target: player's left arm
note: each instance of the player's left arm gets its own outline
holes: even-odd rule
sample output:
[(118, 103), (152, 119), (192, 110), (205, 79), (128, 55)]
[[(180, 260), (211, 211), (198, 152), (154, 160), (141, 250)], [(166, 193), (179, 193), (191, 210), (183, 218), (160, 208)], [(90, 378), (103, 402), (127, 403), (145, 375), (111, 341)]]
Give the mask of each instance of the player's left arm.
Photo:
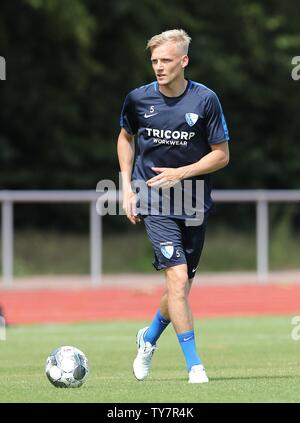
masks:
[(219, 143), (210, 145), (211, 149), (209, 153), (193, 164), (178, 168), (178, 171), (180, 175), (180, 179), (184, 179), (199, 175), (211, 173), (223, 168), (228, 165), (230, 157), (229, 150), (229, 146), (227, 141)]
[(192, 164), (177, 168), (164, 168), (152, 167), (153, 170), (159, 173), (158, 175), (147, 181), (148, 186), (155, 187), (167, 188), (175, 185), (178, 181), (200, 175), (214, 172), (228, 165), (230, 156), (228, 143), (225, 139), (224, 142), (210, 145), (211, 151), (198, 161)]

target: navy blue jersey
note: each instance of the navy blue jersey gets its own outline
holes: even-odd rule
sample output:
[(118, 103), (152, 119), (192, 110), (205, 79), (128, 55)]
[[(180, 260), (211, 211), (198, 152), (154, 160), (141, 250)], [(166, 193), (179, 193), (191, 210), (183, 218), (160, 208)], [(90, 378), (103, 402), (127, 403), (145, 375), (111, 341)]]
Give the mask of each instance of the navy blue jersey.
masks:
[[(177, 97), (167, 97), (161, 93), (157, 82), (134, 89), (126, 97), (121, 114), (120, 124), (128, 133), (137, 136), (138, 152), (132, 177), (133, 181), (141, 180), (146, 181), (158, 174), (150, 167), (168, 167), (175, 168), (195, 163), (211, 151), (209, 144), (215, 144), (230, 140), (225, 118), (217, 95), (204, 85), (189, 80), (186, 88), (183, 94)], [(197, 180), (204, 180), (204, 212), (212, 210), (213, 204), (211, 197), (211, 185), (209, 175), (200, 175), (190, 178), (193, 184)], [(178, 218), (187, 218), (183, 212)], [(194, 191), (191, 196), (196, 196)], [(170, 216), (174, 215), (171, 210)]]

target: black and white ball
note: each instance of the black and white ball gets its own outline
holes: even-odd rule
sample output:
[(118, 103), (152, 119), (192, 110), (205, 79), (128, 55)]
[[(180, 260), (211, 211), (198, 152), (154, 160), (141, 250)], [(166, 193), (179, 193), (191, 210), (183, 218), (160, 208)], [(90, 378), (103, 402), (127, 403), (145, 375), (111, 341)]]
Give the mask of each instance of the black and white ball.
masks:
[(56, 349), (47, 357), (45, 373), (48, 379), (55, 387), (70, 388), (80, 387), (86, 380), (89, 373), (89, 366), (88, 361), (84, 353), (75, 347), (69, 346), (63, 346)]

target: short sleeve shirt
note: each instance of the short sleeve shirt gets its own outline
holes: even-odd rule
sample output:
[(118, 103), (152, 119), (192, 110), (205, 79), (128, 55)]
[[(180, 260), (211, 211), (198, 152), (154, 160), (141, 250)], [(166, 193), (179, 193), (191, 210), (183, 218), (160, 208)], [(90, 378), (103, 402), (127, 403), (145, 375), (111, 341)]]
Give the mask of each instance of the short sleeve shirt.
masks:
[[(136, 136), (137, 140), (138, 152), (135, 163), (132, 177), (133, 181), (146, 181), (158, 174), (151, 167), (168, 167), (175, 168), (195, 163), (211, 151), (210, 145), (224, 142), (229, 140), (228, 129), (221, 105), (216, 93), (204, 85), (193, 81), (188, 80), (187, 86), (183, 94), (178, 97), (167, 97), (160, 92), (157, 82), (142, 86), (130, 92), (125, 99), (120, 118), (120, 124), (128, 133)], [(213, 208), (213, 202), (211, 198), (211, 190), (210, 175), (201, 175), (190, 178), (192, 202), (195, 204), (197, 195), (195, 184), (197, 180), (203, 180), (204, 192), (203, 206), (205, 214)], [(186, 218), (187, 216), (184, 212), (175, 217)], [(148, 212), (144, 210), (144, 214), (149, 214), (150, 196), (148, 202)], [(169, 216), (175, 215), (171, 209)]]

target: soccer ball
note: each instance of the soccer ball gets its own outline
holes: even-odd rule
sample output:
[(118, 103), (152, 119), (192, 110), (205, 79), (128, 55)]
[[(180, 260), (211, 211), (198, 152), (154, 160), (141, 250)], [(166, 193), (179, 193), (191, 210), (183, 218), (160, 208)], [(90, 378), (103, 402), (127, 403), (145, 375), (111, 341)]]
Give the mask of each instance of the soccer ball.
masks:
[(86, 381), (89, 371), (88, 360), (83, 352), (76, 348), (71, 346), (63, 346), (51, 352), (47, 359), (45, 371), (48, 379), (55, 387), (70, 388), (80, 387)]

